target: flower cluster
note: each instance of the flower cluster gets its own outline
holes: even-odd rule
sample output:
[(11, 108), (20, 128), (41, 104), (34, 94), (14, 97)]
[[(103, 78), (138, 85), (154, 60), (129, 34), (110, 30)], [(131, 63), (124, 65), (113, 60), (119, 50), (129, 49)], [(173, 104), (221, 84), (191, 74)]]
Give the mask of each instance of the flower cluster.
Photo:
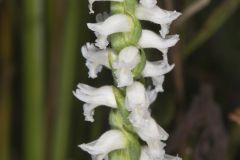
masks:
[[(112, 14), (103, 13), (96, 16), (97, 23), (87, 23), (88, 28), (94, 32), (97, 38), (94, 44), (88, 43), (82, 47), (82, 54), (86, 60), (86, 65), (89, 70), (88, 74), (90, 78), (97, 78), (99, 72), (105, 67), (112, 70), (116, 86), (104, 86), (97, 88), (89, 86), (85, 84), (78, 84), (77, 89), (73, 93), (77, 98), (85, 103), (83, 107), (84, 111), (85, 121), (94, 122), (94, 111), (97, 106), (106, 106), (112, 108), (112, 118), (110, 118), (110, 122), (112, 129), (106, 132), (97, 140), (87, 144), (81, 144), (79, 147), (91, 154), (93, 160), (114, 159), (114, 153), (122, 153), (118, 156), (126, 156), (117, 159), (132, 160), (180, 160), (180, 158), (165, 154), (164, 148), (166, 144), (163, 141), (167, 140), (169, 135), (151, 116), (149, 107), (155, 100), (159, 92), (163, 92), (163, 85), (165, 74), (169, 72), (174, 68), (174, 64), (169, 64), (167, 54), (168, 48), (174, 46), (179, 40), (179, 35), (168, 35), (170, 24), (181, 15), (178, 11), (167, 11), (157, 7), (157, 0), (140, 0), (139, 4), (135, 2), (137, 0), (110, 0), (112, 4)], [(126, 33), (130, 35), (136, 30), (136, 20), (150, 21), (161, 26), (159, 34), (149, 30), (140, 28), (139, 36), (132, 36), (134, 40), (127, 39), (123, 46), (119, 48), (115, 46), (126, 37)], [(162, 56), (162, 60), (154, 61), (147, 61), (143, 49), (145, 48), (154, 48), (160, 51)], [(152, 79), (152, 85), (147, 87), (139, 80), (148, 77)], [(108, 1), (106, 0), (89, 0), (89, 7), (90, 13), (94, 13), (92, 6), (95, 1)], [(141, 147), (135, 135), (136, 135), (147, 144)], [(109, 40), (111, 40), (112, 47), (109, 46)], [(130, 149), (134, 153), (127, 153)], [(114, 35), (119, 38), (113, 38)]]

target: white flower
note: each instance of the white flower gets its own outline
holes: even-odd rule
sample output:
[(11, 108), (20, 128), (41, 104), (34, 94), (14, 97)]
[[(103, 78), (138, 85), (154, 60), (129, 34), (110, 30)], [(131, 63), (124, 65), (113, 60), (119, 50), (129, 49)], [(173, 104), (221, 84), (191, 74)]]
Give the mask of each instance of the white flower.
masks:
[(100, 138), (94, 141), (87, 144), (83, 144), (79, 145), (80, 148), (85, 151), (92, 155), (92, 159), (95, 160), (102, 160), (112, 151), (125, 148), (125, 140), (124, 136), (120, 131), (116, 130), (111, 130), (106, 132), (100, 137)]
[[(157, 6), (155, 6), (151, 8), (140, 5), (138, 5), (136, 12), (137, 17), (141, 20), (145, 20), (148, 21), (161, 25), (161, 30), (160, 32), (162, 37), (165, 38), (166, 34), (170, 33), (169, 32), (169, 28), (171, 23), (181, 15), (181, 13), (174, 11), (170, 11), (164, 10), (160, 8)], [(147, 1), (149, 0), (144, 0)]]
[(163, 149), (165, 146), (165, 144), (164, 143), (160, 143), (159, 146), (160, 147), (154, 148), (153, 148), (155, 153), (156, 152), (158, 152), (158, 157), (157, 157), (153, 155), (157, 153), (152, 154), (153, 152), (148, 146), (143, 146), (141, 149), (141, 151), (140, 160), (164, 160), (165, 152), (165, 150)]
[(163, 75), (169, 72), (173, 69), (175, 65), (174, 64), (170, 65), (169, 65), (168, 61), (167, 54), (163, 54), (163, 60), (152, 62), (147, 61), (144, 69), (142, 73), (143, 76), (146, 77), (151, 77), (153, 82), (153, 84), (155, 87), (154, 91), (152, 91), (152, 95), (153, 94), (156, 92), (163, 92), (163, 85), (162, 87), (164, 80), (165, 76)]
[(145, 7), (150, 9), (154, 7), (155, 5), (156, 7), (157, 1), (158, 0), (140, 0), (140, 3)]
[(183, 160), (179, 157), (178, 156), (174, 156), (166, 154), (165, 153), (164, 148), (163, 150), (164, 145), (163, 144), (160, 148), (159, 153), (160, 151), (161, 155), (159, 158), (156, 158), (152, 157), (152, 155), (149, 147), (147, 146), (143, 146), (141, 149), (141, 151), (140, 160)]
[(107, 37), (112, 34), (114, 33), (123, 32), (129, 32), (131, 28), (131, 21), (128, 16), (121, 14), (116, 14), (107, 18), (104, 22), (94, 23), (88, 23), (87, 25), (90, 30), (94, 31), (96, 36), (97, 36), (96, 42), (96, 46), (97, 46), (101, 49), (105, 49), (109, 42), (107, 41)]
[(168, 134), (162, 127), (158, 125), (154, 119), (152, 118), (148, 109), (137, 107), (130, 113), (129, 118), (130, 122), (131, 122), (135, 129), (135, 130), (142, 140), (146, 141), (147, 143), (153, 141), (167, 140), (169, 135)]
[(174, 64), (170, 65), (169, 65), (167, 60), (164, 59), (162, 60), (151, 62), (147, 61), (142, 73), (143, 76), (146, 77), (154, 77), (158, 76), (163, 75), (169, 72), (173, 69), (175, 65)]
[(126, 106), (129, 111), (133, 111), (134, 109), (138, 107), (141, 108), (148, 108), (149, 104), (149, 102), (144, 86), (140, 82), (136, 82), (136, 80), (132, 85), (127, 87), (126, 92), (125, 102)]
[(95, 88), (81, 83), (77, 85), (78, 89), (74, 92), (73, 91), (74, 96), (78, 98), (80, 100), (86, 103), (84, 106), (84, 110), (85, 120), (90, 121), (95, 121), (93, 120), (94, 110), (95, 108), (102, 105), (107, 106), (113, 108), (117, 108), (117, 106), (114, 94), (112, 88), (112, 86), (104, 86), (99, 88)]
[(141, 148), (141, 151), (140, 160), (152, 160), (149, 154), (149, 151), (147, 150), (149, 150), (147, 146), (145, 146)]
[(142, 34), (138, 43), (141, 48), (155, 48), (157, 49), (163, 53), (167, 53), (168, 49), (168, 48), (173, 46), (177, 43), (179, 39), (179, 35), (176, 35), (166, 36), (166, 38), (164, 39), (159, 35), (149, 30), (142, 30)]
[(133, 46), (129, 46), (121, 50), (119, 54), (118, 58), (113, 64), (113, 68), (116, 69), (115, 74), (117, 79), (118, 87), (122, 87), (131, 85), (133, 82), (133, 76), (131, 70), (135, 68), (135, 67), (140, 61), (140, 55), (138, 54), (138, 50), (137, 48)]
[(101, 50), (95, 47), (93, 44), (87, 43), (86, 45), (82, 46), (82, 49), (81, 49), (83, 57), (86, 59), (86, 66), (87, 66), (89, 70), (88, 74), (90, 78), (96, 78), (99, 71), (100, 72), (102, 70), (102, 66), (104, 66), (108, 68), (110, 68), (109, 64), (109, 60), (108, 58), (110, 53), (113, 56), (111, 57), (115, 57), (115, 53), (114, 55), (113, 50), (109, 49)]
[(96, 1), (111, 1), (122, 2), (125, 0), (88, 0), (89, 2), (89, 6), (90, 14), (93, 14), (94, 12), (92, 8), (93, 3)]

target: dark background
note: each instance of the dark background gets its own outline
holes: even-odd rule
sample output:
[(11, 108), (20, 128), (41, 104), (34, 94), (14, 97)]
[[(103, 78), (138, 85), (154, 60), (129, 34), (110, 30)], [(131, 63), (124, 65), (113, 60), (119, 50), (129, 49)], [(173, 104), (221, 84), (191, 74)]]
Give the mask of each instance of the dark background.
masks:
[[(86, 22), (95, 22), (95, 15), (88, 15), (88, 0), (0, 0), (0, 160), (81, 160), (90, 159), (90, 155), (79, 149), (76, 145), (94, 140), (109, 128), (108, 121), (109, 108), (101, 107), (96, 110), (94, 123), (85, 122), (82, 113), (82, 102), (78, 101), (72, 94), (78, 82), (85, 83), (95, 86), (99, 86), (112, 83), (112, 77), (109, 70), (104, 69), (97, 79), (88, 79), (87, 70), (85, 63), (80, 51), (82, 45), (88, 42), (94, 42), (94, 34), (87, 29)], [(169, 51), (170, 62), (177, 64), (173, 71), (167, 75), (164, 85), (165, 92), (160, 94), (157, 100), (152, 106), (152, 113), (157, 122), (165, 128), (170, 134), (170, 138), (167, 142), (166, 153), (177, 154), (185, 160), (240, 160), (240, 153), (240, 66), (240, 18), (239, 0), (159, 0), (158, 4), (163, 8), (182, 12), (183, 16), (172, 25), (172, 33), (180, 34), (181, 41)], [(109, 2), (95, 2), (94, 9), (97, 13), (109, 10)], [(143, 28), (148, 28), (158, 32), (159, 26), (144, 21)], [(154, 54), (155, 50), (146, 50), (149, 59), (155, 60), (159, 58), (159, 54)]]

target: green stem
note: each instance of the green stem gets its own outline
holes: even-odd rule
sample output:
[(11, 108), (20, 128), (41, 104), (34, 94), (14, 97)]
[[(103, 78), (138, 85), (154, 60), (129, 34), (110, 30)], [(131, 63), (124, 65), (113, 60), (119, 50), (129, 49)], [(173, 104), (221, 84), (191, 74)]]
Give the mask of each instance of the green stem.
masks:
[(44, 160), (44, 127), (43, 123), (44, 117), (43, 118), (44, 96), (43, 90), (44, 86), (44, 67), (43, 59), (44, 55), (43, 42), (43, 19), (42, 15), (43, 11), (43, 7), (42, 0), (24, 0), (23, 6), (24, 16), (23, 35), (23, 84), (23, 94), (24, 110), (23, 114), (24, 132), (24, 139), (23, 143), (24, 149), (24, 160)]
[(78, 45), (78, 34), (79, 27), (78, 29), (79, 20), (80, 8), (79, 10), (80, 4), (80, 0), (72, 0), (68, 2), (67, 14), (65, 24), (63, 44), (61, 65), (60, 78), (59, 95), (57, 105), (56, 122), (54, 130), (52, 151), (52, 155), (51, 160), (63, 160), (67, 159), (68, 140), (69, 136), (70, 112), (71, 110), (72, 94), (74, 75), (76, 54), (79, 50)]
[[(125, 105), (125, 89), (113, 87), (113, 91), (115, 95), (118, 107), (118, 109), (112, 110), (109, 117), (109, 121), (112, 128), (121, 130), (121, 132), (125, 135), (126, 141), (126, 148), (119, 150), (114, 151), (109, 154), (109, 160), (139, 160), (141, 147), (138, 138), (135, 134), (132, 124), (128, 120), (129, 113)], [(111, 10), (112, 14), (122, 14), (127, 15), (132, 22), (132, 24), (130, 32), (124, 33), (118, 33), (111, 35), (111, 44), (113, 49), (118, 53), (124, 48), (132, 45), (137, 47), (137, 44), (141, 35), (141, 29), (142, 31), (141, 25), (139, 21), (135, 15), (135, 11), (137, 3), (137, 0), (126, 0), (123, 2), (111, 2)], [(143, 50), (141, 50), (141, 61), (134, 70), (133, 73), (137, 79), (144, 68), (146, 59), (145, 54)], [(114, 70), (112, 70), (114, 79), (116, 80), (114, 74)]]

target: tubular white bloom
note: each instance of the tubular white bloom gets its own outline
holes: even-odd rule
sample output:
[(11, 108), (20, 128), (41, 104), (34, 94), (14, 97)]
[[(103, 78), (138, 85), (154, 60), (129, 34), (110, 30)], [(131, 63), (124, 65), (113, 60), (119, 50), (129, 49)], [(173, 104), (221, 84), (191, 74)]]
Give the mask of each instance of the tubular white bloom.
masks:
[(179, 39), (179, 35), (176, 35), (166, 36), (166, 38), (164, 39), (159, 35), (149, 30), (142, 30), (142, 34), (140, 39), (138, 43), (141, 48), (155, 48), (162, 52), (162, 53), (166, 54), (168, 50), (168, 48), (173, 46), (177, 43)]
[[(140, 136), (142, 140), (147, 141), (145, 142), (150, 143), (154, 141), (167, 140), (169, 135), (168, 134), (164, 129), (157, 124), (155, 120), (151, 117), (150, 112), (146, 109), (138, 107), (137, 107), (130, 113), (129, 118), (130, 122), (131, 122), (135, 129), (136, 133)], [(152, 134), (149, 134), (150, 133)]]
[(158, 7), (159, 6), (155, 6), (151, 8), (150, 8), (140, 5), (138, 5), (136, 12), (137, 17), (141, 20), (144, 20), (148, 21), (161, 25), (161, 30), (160, 32), (162, 37), (165, 38), (166, 34), (170, 33), (169, 32), (169, 27), (172, 22), (173, 21), (179, 17), (182, 14), (176, 11), (170, 11), (164, 10)]
[(143, 76), (146, 77), (152, 77), (153, 84), (155, 87), (153, 93), (156, 92), (163, 92), (163, 85), (162, 87), (164, 80), (165, 76), (163, 75), (169, 72), (173, 69), (175, 65), (174, 64), (170, 65), (169, 66), (167, 54), (163, 54), (163, 60), (152, 62), (147, 61), (144, 69), (142, 73)]
[(145, 146), (141, 148), (141, 151), (140, 160), (152, 160), (149, 154), (149, 150), (147, 146)]
[(140, 0), (140, 3), (145, 7), (150, 9), (154, 7), (155, 5), (156, 7), (157, 1), (158, 0)]
[(78, 83), (78, 88), (75, 92), (73, 91), (74, 96), (80, 100), (87, 103), (84, 106), (84, 110), (85, 120), (93, 122), (94, 121), (93, 117), (95, 108), (102, 105), (107, 106), (113, 108), (117, 108), (117, 106), (114, 94), (112, 88), (112, 86), (104, 86), (99, 88), (95, 88), (81, 83), (79, 85)]
[(109, 153), (112, 151), (125, 148), (125, 140), (124, 136), (120, 131), (116, 130), (111, 130), (106, 132), (100, 137), (100, 138), (94, 141), (87, 144), (83, 144), (79, 145), (80, 148), (85, 151), (92, 155), (92, 159), (95, 160), (103, 160), (107, 155)]
[(115, 14), (106, 19), (104, 22), (94, 23), (87, 23), (88, 28), (93, 31), (94, 31), (96, 36), (97, 36), (96, 45), (97, 46), (101, 49), (105, 49), (108, 44), (107, 37), (112, 34), (114, 33), (123, 32), (129, 32), (131, 28), (131, 21), (128, 16), (121, 14)]
[(88, 5), (90, 12), (90, 14), (93, 14), (94, 12), (92, 8), (93, 3), (96, 1), (111, 1), (122, 2), (125, 0), (88, 0), (89, 2), (89, 7)]
[(163, 75), (169, 72), (173, 69), (175, 65), (174, 64), (170, 65), (169, 65), (167, 61), (163, 60), (159, 60), (161, 61), (157, 61), (151, 62), (147, 61), (143, 71), (142, 74), (145, 77), (153, 77)]
[(112, 54), (112, 57), (115, 57), (115, 53), (114, 55), (113, 50), (109, 49), (101, 50), (95, 47), (93, 44), (87, 43), (86, 45), (82, 46), (81, 50), (82, 52), (83, 57), (86, 59), (86, 66), (87, 66), (89, 70), (88, 74), (90, 78), (96, 78), (99, 71), (100, 72), (102, 70), (102, 66), (104, 66), (108, 68), (110, 68), (109, 63), (109, 58), (108, 60), (109, 54)]
[(127, 87), (126, 92), (125, 102), (126, 106), (129, 111), (133, 111), (134, 109), (138, 107), (139, 108), (148, 108), (149, 104), (149, 102), (144, 86), (140, 82), (136, 82), (136, 80), (132, 85)]
[(135, 68), (135, 67), (140, 61), (140, 55), (138, 54), (138, 50), (137, 48), (133, 46), (129, 46), (121, 50), (119, 54), (118, 58), (113, 64), (113, 68), (116, 69), (115, 74), (117, 79), (118, 87), (122, 87), (131, 85), (133, 82), (133, 76), (131, 70)]
[(141, 151), (140, 160), (164, 160), (165, 152), (165, 150), (163, 149), (165, 146), (165, 144), (164, 143), (160, 143), (159, 147), (153, 149), (157, 152), (157, 149), (159, 149), (158, 153), (159, 151), (158, 157), (156, 157), (148, 146), (143, 146), (141, 149)]
[(157, 159), (152, 157), (150, 150), (151, 149), (147, 146), (143, 146), (141, 149), (141, 151), (140, 160), (182, 160), (181, 158), (177, 156), (173, 156), (166, 154), (164, 154), (165, 152), (163, 149), (164, 146), (163, 145), (161, 150), (160, 148), (160, 152), (162, 152), (162, 154), (161, 158), (157, 158)]

